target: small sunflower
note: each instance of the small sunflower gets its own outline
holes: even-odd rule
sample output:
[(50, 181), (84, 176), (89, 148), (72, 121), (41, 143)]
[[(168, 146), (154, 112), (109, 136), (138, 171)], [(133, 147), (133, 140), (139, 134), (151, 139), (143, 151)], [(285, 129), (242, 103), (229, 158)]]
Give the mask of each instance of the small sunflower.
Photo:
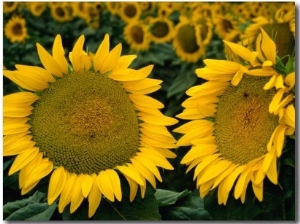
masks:
[(15, 11), (19, 3), (20, 2), (3, 2), (3, 13), (11, 13)]
[(149, 21), (150, 30), (151, 36), (151, 40), (155, 43), (162, 43), (171, 41), (171, 40), (173, 36), (174, 25), (172, 21), (166, 17), (154, 17), (156, 18), (151, 18)]
[(201, 35), (201, 25), (193, 22), (185, 17), (181, 17), (179, 23), (175, 26), (174, 30), (173, 41), (172, 43), (176, 53), (183, 61), (190, 62), (197, 62), (205, 53), (205, 47), (202, 42)]
[(197, 76), (209, 81), (201, 85), (190, 88), (187, 93), (190, 97), (182, 104), (185, 109), (181, 114), (177, 115), (178, 118), (191, 120), (174, 130), (184, 135), (178, 140), (178, 146), (192, 146), (188, 153), (183, 157), (181, 163), (188, 165), (187, 172), (194, 168), (194, 178), (201, 197), (205, 197), (209, 191), (218, 187), (218, 203), (225, 205), (232, 188), (235, 199), (239, 199), (244, 203), (248, 184), (252, 182), (252, 188), (256, 197), (259, 201), (263, 201), (263, 180), (267, 177), (274, 184), (278, 184), (277, 159), (281, 156), (284, 145), (286, 135), (293, 135), (295, 130), (295, 120), (294, 95), (291, 90), (295, 84), (295, 72), (286, 75), (278, 73), (274, 67), (276, 63), (276, 48), (275, 43), (262, 29), (257, 44), (256, 51), (252, 51), (240, 45), (225, 41), (226, 45), (230, 47), (242, 64), (237, 61), (214, 60), (204, 59), (205, 67), (196, 70)]
[(155, 189), (157, 180), (162, 181), (158, 168), (173, 169), (167, 158), (177, 157), (168, 149), (175, 148), (175, 140), (165, 126), (176, 124), (178, 120), (163, 115), (158, 109), (163, 108), (162, 103), (146, 95), (160, 89), (161, 80), (147, 78), (153, 67), (152, 65), (136, 70), (128, 67), (136, 56), (132, 55), (121, 56), (122, 44), (118, 45), (110, 51), (109, 36), (106, 34), (96, 53), (92, 57), (83, 51), (84, 39), (83, 35), (78, 39), (69, 55), (71, 66), (67, 62), (60, 34), (55, 37), (51, 56), (41, 45), (37, 43), (37, 51), (44, 68), (35, 66), (17, 65), (15, 71), (3, 70), (4, 75), (25, 90), (4, 96), (4, 123), (3, 127), (4, 137), (4, 156), (17, 156), (9, 170), (9, 176), (19, 171), (19, 185), (22, 195), (33, 189), (42, 178), (51, 174), (48, 191), (48, 202), (50, 206), (59, 196), (58, 209), (60, 214), (69, 203), (71, 214), (77, 209), (85, 198), (89, 201), (88, 217), (93, 216), (102, 198), (111, 201), (122, 201), (122, 188), (119, 175), (124, 175), (130, 185), (130, 201), (134, 200), (139, 186), (143, 198), (145, 194), (147, 180)]
[(49, 3), (50, 9), (51, 14), (54, 19), (59, 22), (64, 22), (71, 21), (73, 18), (73, 14), (74, 14), (72, 6), (67, 2), (51, 2), (53, 3)]
[(26, 22), (27, 21), (23, 18), (19, 16), (14, 16), (5, 24), (4, 29), (4, 33), (5, 35), (12, 43), (17, 42), (24, 42), (26, 38), (28, 38), (29, 37), (27, 33)]
[(27, 2), (26, 4), (32, 14), (37, 17), (41, 16), (41, 15), (46, 9), (47, 3), (45, 2)]
[(128, 43), (130, 46), (130, 48), (136, 51), (141, 51), (148, 50), (150, 46), (150, 40), (151, 42), (150, 34), (148, 28), (143, 22), (139, 20), (135, 20), (127, 24), (124, 28), (124, 38)]
[(134, 21), (138, 20), (141, 15), (142, 11), (138, 2), (122, 2), (120, 8), (118, 15), (122, 18), (121, 19), (127, 23), (132, 23), (130, 22)]
[(253, 19), (251, 24), (247, 27), (243, 34), (241, 34), (240, 39), (244, 46), (253, 45), (255, 44), (255, 41), (260, 32), (260, 28), (263, 28), (268, 34), (270, 36), (274, 38), (277, 48), (279, 57), (283, 57), (289, 55), (291, 55), (294, 49), (295, 41), (295, 5), (282, 5), (281, 7), (273, 11), (271, 18), (260, 16)]

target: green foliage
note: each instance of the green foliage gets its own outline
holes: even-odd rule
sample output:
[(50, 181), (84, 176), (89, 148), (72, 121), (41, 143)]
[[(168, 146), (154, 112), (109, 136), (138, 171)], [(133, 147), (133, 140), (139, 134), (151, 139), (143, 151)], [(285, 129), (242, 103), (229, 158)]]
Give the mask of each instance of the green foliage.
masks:
[(55, 203), (49, 206), (47, 204), (45, 201), (46, 194), (38, 191), (36, 191), (33, 195), (26, 199), (24, 199), (6, 203), (3, 207), (3, 216), (5, 220), (17, 220), (38, 221), (46, 221), (50, 220), (57, 206)]
[(204, 209), (204, 205), (203, 200), (199, 197), (199, 193), (197, 190), (192, 192), (185, 190), (179, 193), (167, 190), (157, 189), (155, 196), (158, 202), (158, 203), (162, 217), (162, 220), (207, 220), (211, 219), (210, 214)]

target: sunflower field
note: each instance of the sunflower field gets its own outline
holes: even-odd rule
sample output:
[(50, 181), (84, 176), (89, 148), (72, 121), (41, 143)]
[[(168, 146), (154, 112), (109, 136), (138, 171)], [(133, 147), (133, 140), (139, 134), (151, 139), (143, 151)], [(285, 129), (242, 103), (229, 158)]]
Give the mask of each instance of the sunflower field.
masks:
[(3, 7), (3, 220), (51, 221), (56, 220), (138, 220), (143, 221), (180, 220), (295, 220), (296, 195), (295, 170), (295, 2), (287, 2), (58, 2), (4, 2)]

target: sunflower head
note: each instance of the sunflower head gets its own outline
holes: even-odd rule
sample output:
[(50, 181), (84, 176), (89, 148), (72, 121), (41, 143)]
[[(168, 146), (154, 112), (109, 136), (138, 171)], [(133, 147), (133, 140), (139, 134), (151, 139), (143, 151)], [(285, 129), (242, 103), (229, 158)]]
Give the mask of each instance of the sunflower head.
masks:
[(184, 61), (191, 62), (195, 62), (199, 60), (204, 54), (205, 52), (205, 48), (202, 41), (201, 36), (201, 30), (200, 32), (201, 26), (198, 24), (190, 21), (185, 17), (181, 17), (181, 21), (176, 25), (174, 30), (173, 41), (172, 43), (175, 49), (177, 55)]
[(7, 38), (12, 42), (24, 42), (26, 38), (30, 37), (29, 36), (27, 33), (26, 22), (27, 21), (23, 18), (19, 16), (14, 16), (5, 24), (4, 29), (4, 33)]
[(17, 2), (3, 2), (3, 13), (11, 13), (15, 11), (19, 3)]
[(66, 58), (61, 38), (58, 34), (54, 41), (51, 55), (38, 43), (37, 50), (43, 67), (20, 65), (16, 65), (16, 71), (4, 70), (4, 75), (22, 88), (22, 92), (13, 93), (4, 97), (4, 156), (16, 156), (14, 161), (9, 171), (9, 176), (19, 171), (19, 184), (22, 194), (29, 192), (37, 185), (42, 178), (50, 176), (48, 192), (48, 205), (58, 200), (58, 209), (60, 213), (70, 204), (70, 213), (74, 212), (86, 197), (89, 203), (89, 217), (93, 216), (97, 209), (102, 198), (111, 201), (122, 201), (122, 184), (120, 175), (124, 176), (130, 187), (130, 201), (133, 201), (140, 186), (142, 198), (145, 194), (147, 180), (155, 189), (157, 180), (162, 181), (158, 168), (173, 169), (167, 158), (175, 158), (175, 154), (168, 149), (176, 148), (174, 139), (165, 126), (176, 124), (178, 120), (163, 115), (159, 110), (164, 104), (146, 95), (159, 89), (162, 81), (148, 78), (154, 66), (150, 65), (137, 70), (128, 67), (136, 56), (132, 55), (121, 56), (122, 45), (120, 43), (110, 51), (109, 35), (105, 36), (97, 51), (91, 56), (83, 50), (85, 36), (80, 36), (69, 55), (70, 64)]
[(276, 68), (277, 63), (276, 46), (274, 42), (262, 28), (256, 44), (256, 51), (252, 51), (240, 45), (224, 41), (236, 57), (234, 61), (204, 59), (205, 67), (196, 70), (197, 76), (209, 81), (201, 85), (192, 87), (186, 92), (189, 97), (183, 104), (184, 111), (176, 117), (190, 121), (173, 130), (184, 135), (178, 140), (178, 146), (192, 146), (189, 151), (180, 162), (188, 166), (188, 171), (194, 168), (194, 179), (202, 197), (206, 196), (208, 192), (218, 187), (218, 202), (225, 205), (232, 189), (234, 197), (244, 203), (248, 184), (251, 183), (255, 196), (259, 201), (263, 201), (263, 184), (266, 177), (274, 184), (278, 184), (277, 160), (281, 156), (286, 136), (293, 135), (295, 123), (294, 110), (294, 93), (291, 91), (295, 77), (293, 72), (288, 74), (280, 73)]
[(27, 6), (32, 14), (37, 17), (41, 16), (42, 13), (46, 10), (47, 4), (48, 3), (40, 2), (26, 2)]

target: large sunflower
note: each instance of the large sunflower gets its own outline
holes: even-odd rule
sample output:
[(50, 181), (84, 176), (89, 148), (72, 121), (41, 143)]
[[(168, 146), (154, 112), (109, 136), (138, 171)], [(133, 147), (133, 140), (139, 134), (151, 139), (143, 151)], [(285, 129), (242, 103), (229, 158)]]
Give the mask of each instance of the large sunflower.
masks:
[(263, 200), (263, 181), (266, 176), (272, 183), (278, 184), (277, 158), (281, 156), (286, 135), (293, 135), (295, 128), (295, 110), (293, 102), (294, 96), (292, 89), (295, 83), (295, 72), (286, 75), (279, 73), (274, 67), (276, 63), (276, 46), (263, 29), (255, 45), (257, 50), (252, 52), (245, 47), (225, 41), (228, 46), (236, 56), (235, 61), (215, 60), (204, 60), (206, 67), (196, 70), (197, 76), (207, 80), (204, 84), (190, 88), (187, 93), (190, 97), (182, 105), (186, 109), (176, 117), (191, 120), (173, 131), (184, 134), (178, 141), (178, 146), (192, 146), (188, 153), (183, 157), (181, 163), (188, 166), (187, 172), (194, 168), (194, 178), (202, 198), (210, 191), (218, 187), (218, 204), (226, 204), (229, 194), (232, 188), (235, 199), (240, 199), (244, 204), (247, 186), (251, 182), (254, 193), (259, 201)]
[(4, 75), (25, 90), (4, 96), (4, 157), (17, 155), (9, 171), (9, 175), (19, 171), (19, 185), (22, 194), (26, 194), (36, 186), (43, 177), (50, 175), (48, 194), (48, 204), (52, 204), (59, 196), (58, 209), (60, 213), (70, 203), (70, 213), (74, 212), (86, 197), (89, 203), (89, 217), (93, 216), (103, 196), (109, 201), (122, 200), (122, 190), (119, 175), (123, 173), (130, 186), (130, 201), (134, 200), (139, 185), (144, 198), (147, 180), (152, 186), (156, 187), (156, 179), (162, 181), (158, 168), (174, 169), (166, 158), (174, 158), (175, 154), (168, 149), (175, 148), (175, 140), (165, 126), (175, 124), (177, 120), (163, 115), (159, 110), (164, 104), (146, 95), (159, 89), (161, 80), (147, 78), (153, 67), (152, 65), (136, 70), (128, 67), (134, 59), (135, 55), (120, 56), (122, 47), (121, 43), (109, 52), (109, 36), (105, 35), (104, 39), (92, 59), (83, 51), (84, 39), (83, 35), (78, 39), (69, 55), (71, 66), (67, 62), (60, 35), (56, 35), (51, 56), (41, 45), (37, 43), (37, 51), (44, 68), (35, 66), (17, 65), (15, 71), (4, 70)]
[(12, 43), (17, 42), (24, 42), (26, 38), (30, 37), (29, 36), (27, 32), (26, 24), (26, 20), (25, 19), (21, 17), (16, 15), (17, 16), (14, 16), (5, 24), (4, 29), (4, 33), (5, 35)]

